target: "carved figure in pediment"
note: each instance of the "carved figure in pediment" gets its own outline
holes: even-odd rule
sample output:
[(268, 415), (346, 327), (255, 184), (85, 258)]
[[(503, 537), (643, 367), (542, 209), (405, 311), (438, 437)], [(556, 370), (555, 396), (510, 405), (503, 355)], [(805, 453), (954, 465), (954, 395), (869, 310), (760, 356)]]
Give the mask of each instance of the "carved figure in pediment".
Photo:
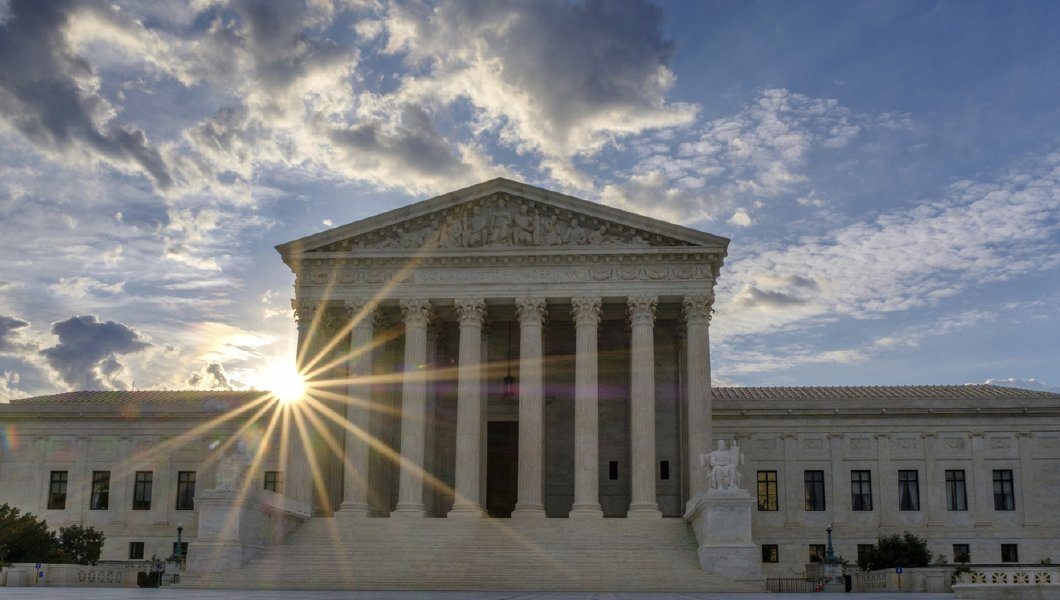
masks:
[(476, 206), (473, 210), (471, 215), (467, 220), (465, 230), (464, 247), (481, 247), (485, 245), (487, 241), (487, 228), (489, 224), (486, 216), (481, 213), (481, 208)]
[(425, 232), (408, 232), (402, 225), (397, 232), (399, 240), (400, 246), (407, 249), (416, 248), (422, 246), (425, 238)]
[(563, 237), (564, 243), (572, 245), (580, 244), (584, 244), (587, 242), (588, 234), (586, 230), (580, 225), (577, 218), (573, 218)]
[(607, 230), (607, 226), (604, 225), (588, 234), (588, 240), (589, 244), (596, 245), (600, 245), (604, 244), (608, 241)]
[(514, 241), (515, 245), (526, 246), (534, 246), (537, 242), (537, 219), (535, 214), (531, 214), (528, 207), (525, 204), (520, 207), (520, 211), (514, 217)]
[(544, 222), (544, 229), (543, 244), (548, 246), (555, 245), (561, 245), (563, 242), (563, 237), (558, 228), (558, 220), (556, 216), (552, 216)]
[(463, 225), (462, 220), (453, 215), (449, 215), (444, 223), (440, 237), (440, 246), (447, 248), (461, 247), (463, 244)]
[(489, 241), (491, 245), (500, 245), (504, 246), (511, 245), (512, 239), (512, 217), (511, 213), (503, 209), (494, 211), (491, 221), (491, 227), (489, 237)]

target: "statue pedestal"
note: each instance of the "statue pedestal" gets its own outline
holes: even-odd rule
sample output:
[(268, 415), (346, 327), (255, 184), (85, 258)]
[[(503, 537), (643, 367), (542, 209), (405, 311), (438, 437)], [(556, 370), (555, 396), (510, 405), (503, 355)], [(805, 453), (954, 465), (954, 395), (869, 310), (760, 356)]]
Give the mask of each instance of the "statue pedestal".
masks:
[(700, 566), (707, 572), (741, 581), (751, 581), (764, 584), (764, 577), (760, 565), (761, 557), (759, 547), (753, 543), (751, 535), (751, 517), (754, 503), (747, 491), (733, 488), (724, 490), (711, 490), (688, 501), (684, 517), (691, 525), (699, 545), (698, 554)]
[(185, 573), (192, 578), (220, 575), (240, 567), (260, 553), (265, 546), (279, 542), (298, 525), (310, 518), (311, 509), (309, 505), (266, 490), (254, 489), (243, 495), (234, 490), (207, 490), (194, 497), (198, 511), (198, 529), (196, 538), (189, 547)]

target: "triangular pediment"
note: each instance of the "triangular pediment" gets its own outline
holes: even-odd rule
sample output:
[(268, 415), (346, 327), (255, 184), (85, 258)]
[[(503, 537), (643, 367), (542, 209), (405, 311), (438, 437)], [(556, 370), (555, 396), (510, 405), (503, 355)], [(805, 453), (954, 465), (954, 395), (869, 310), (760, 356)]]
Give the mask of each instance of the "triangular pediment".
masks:
[(277, 246), (281, 254), (365, 251), (421, 251), (425, 248), (454, 252), (509, 248), (622, 247), (701, 247), (714, 248), (724, 255), (728, 239), (502, 178), (498, 178)]

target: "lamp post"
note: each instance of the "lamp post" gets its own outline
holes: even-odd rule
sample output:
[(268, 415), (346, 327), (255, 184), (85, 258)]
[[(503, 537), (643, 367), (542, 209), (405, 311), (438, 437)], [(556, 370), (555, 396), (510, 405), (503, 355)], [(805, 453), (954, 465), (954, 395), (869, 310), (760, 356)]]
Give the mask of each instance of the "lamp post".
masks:
[(826, 551), (825, 562), (830, 564), (837, 562), (832, 541), (832, 527), (830, 526), (826, 528), (827, 536), (827, 544)]
[(178, 522), (177, 533), (177, 541), (176, 548), (174, 553), (177, 562), (181, 562), (183, 560), (182, 553), (182, 538), (183, 524)]

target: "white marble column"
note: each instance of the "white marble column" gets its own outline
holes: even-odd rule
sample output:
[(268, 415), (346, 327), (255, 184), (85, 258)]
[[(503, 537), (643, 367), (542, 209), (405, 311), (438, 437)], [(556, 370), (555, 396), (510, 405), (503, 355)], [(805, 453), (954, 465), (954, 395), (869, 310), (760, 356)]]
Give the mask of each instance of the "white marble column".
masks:
[(598, 328), (602, 313), (600, 297), (574, 297), (572, 301), (576, 332), (575, 417), (575, 497), (570, 517), (603, 517), (598, 498), (599, 477), (598, 406)]
[(350, 334), (350, 357), (347, 364), (348, 381), (347, 388), (346, 420), (360, 433), (356, 434), (344, 428), (345, 444), (345, 457), (343, 473), (343, 498), (339, 510), (345, 516), (368, 517), (370, 512), (368, 493), (369, 475), (369, 445), (367, 439), (370, 434), (370, 407), (373, 401), (371, 385), (367, 382), (372, 373), (373, 361), (374, 330), (376, 315), (373, 307), (365, 303), (346, 301), (347, 318), (354, 321)]
[(686, 430), (688, 434), (688, 455), (689, 495), (691, 499), (707, 491), (706, 468), (700, 462), (700, 455), (711, 452), (711, 407), (712, 401), (709, 343), (709, 326), (713, 309), (714, 294), (710, 293), (705, 295), (685, 296), (683, 303), (683, 311), (686, 322), (687, 366), (688, 401)]
[(628, 512), (629, 518), (660, 518), (661, 514), (656, 500), (655, 441), (655, 369), (654, 325), (657, 303), (657, 297), (641, 296), (628, 298), (631, 333), (630, 372), (631, 376), (630, 419), (631, 451), (631, 502)]
[(426, 512), (423, 500), (424, 484), (423, 474), (426, 422), (426, 380), (423, 368), (427, 359), (427, 326), (429, 321), (431, 304), (428, 299), (405, 299), (400, 301), (405, 324), (405, 342), (401, 413), (400, 472), (398, 501), (391, 517), (426, 517)]
[[(297, 405), (287, 405), (285, 419), (287, 426), (286, 459), (284, 467), (284, 494), (292, 499), (312, 505), (314, 497), (314, 488), (312, 470), (310, 465), (307, 446), (311, 446), (309, 440), (303, 440), (302, 429), (309, 435), (312, 428), (305, 417), (296, 417)], [(315, 354), (306, 346), (313, 343), (310, 334), (310, 329), (321, 306), (315, 303), (292, 303), (297, 321), (298, 341), (298, 357), (303, 362)], [(297, 425), (302, 422), (302, 428)]]
[(542, 367), (542, 326), (546, 311), (545, 298), (516, 298), (516, 309), (520, 325), (519, 382), (518, 500), (512, 517), (545, 517), (543, 494), (544, 468), (544, 408)]
[(482, 393), (482, 331), (486, 308), (483, 298), (460, 298), (455, 300), (460, 326), (458, 380), (454, 504), (448, 515), (452, 517), (484, 517), (485, 513), (482, 504), (482, 484), (483, 428), (486, 405)]

